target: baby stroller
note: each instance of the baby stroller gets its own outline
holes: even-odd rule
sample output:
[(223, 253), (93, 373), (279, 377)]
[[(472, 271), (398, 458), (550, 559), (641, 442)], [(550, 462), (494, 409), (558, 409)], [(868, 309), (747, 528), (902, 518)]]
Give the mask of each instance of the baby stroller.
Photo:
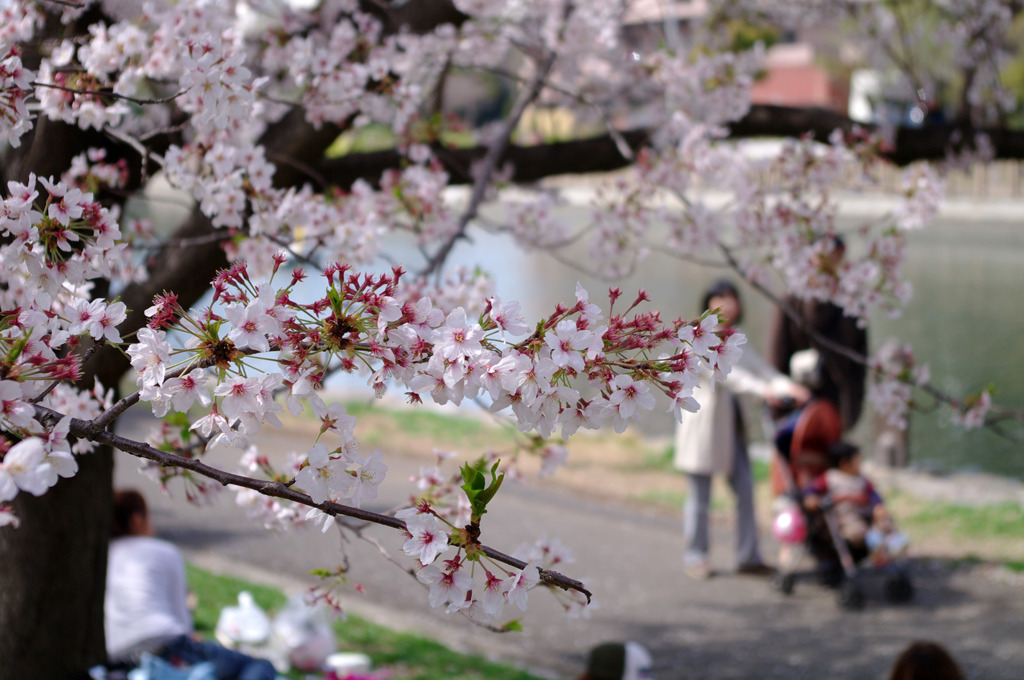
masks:
[[(774, 581), (775, 587), (784, 594), (791, 594), (798, 580), (813, 579), (838, 589), (838, 603), (845, 609), (861, 609), (865, 602), (861, 578), (864, 570), (857, 566), (869, 555), (864, 547), (850, 545), (843, 539), (832, 498), (824, 497), (814, 511), (806, 510), (803, 490), (830, 467), (829, 450), (841, 437), (841, 423), (837, 410), (828, 400), (811, 400), (803, 409), (786, 415), (776, 423), (772, 420), (765, 425), (775, 430), (771, 480), (776, 500), (773, 533), (780, 542), (779, 570)], [(904, 560), (893, 559), (870, 570), (885, 573), (885, 597), (892, 602), (907, 602), (914, 596)], [(800, 564), (808, 553), (814, 558), (815, 566), (812, 570), (799, 571)]]

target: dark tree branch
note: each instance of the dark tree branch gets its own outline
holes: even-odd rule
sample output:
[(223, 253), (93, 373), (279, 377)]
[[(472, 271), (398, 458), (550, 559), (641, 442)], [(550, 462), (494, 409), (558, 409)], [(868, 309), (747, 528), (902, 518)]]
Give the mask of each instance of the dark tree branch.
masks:
[(455, 235), (448, 239), (429, 261), (425, 273), (436, 272), (447, 259), (457, 240), (464, 237), (469, 222), (476, 216), (513, 133), (527, 107), (536, 99), (556, 60), (556, 53), (551, 53), (537, 65), (537, 72), (533, 80), (522, 93), (512, 112), (502, 124), (500, 132), (488, 148), (481, 162), (479, 173), (475, 180), (469, 204), (460, 217), (458, 229)]
[[(631, 164), (621, 155), (613, 138), (609, 135), (587, 139), (532, 146), (508, 146), (499, 163), (511, 163), (514, 169), (511, 180), (518, 183), (530, 183), (553, 175), (613, 171)], [(404, 158), (398, 151), (388, 151), (350, 155), (321, 161), (317, 172), (337, 186), (348, 188), (358, 179), (377, 181), (385, 170), (401, 168)], [(488, 146), (448, 149), (436, 155), (449, 174), (453, 184), (472, 184), (472, 178), (464, 170), (485, 157)], [(631, 148), (637, 148), (650, 142), (650, 133), (646, 130), (634, 130), (621, 133)]]
[[(308, 495), (294, 490), (282, 482), (256, 479), (222, 470), (195, 459), (160, 450), (146, 444), (97, 428), (89, 421), (71, 418), (69, 433), (74, 436), (113, 447), (125, 452), (161, 465), (186, 469), (225, 485), (231, 485), (251, 489), (263, 495), (293, 502), (318, 509), (331, 516), (342, 516), (376, 524), (402, 531), (406, 528), (405, 522), (395, 517), (332, 502), (315, 503)], [(540, 569), (540, 578), (545, 584), (567, 590), (575, 590), (585, 595), (590, 601), (592, 593), (580, 582), (553, 571)], [(486, 546), (480, 546), (480, 550), (490, 558), (518, 569), (524, 569), (528, 563)], [(54, 423), (62, 417), (60, 413), (36, 405), (36, 412), (41, 419)]]
[(362, 10), (375, 16), (382, 22), (388, 34), (393, 34), (405, 29), (417, 34), (427, 33), (446, 23), (459, 26), (469, 18), (457, 9), (451, 0), (423, 0), (396, 2), (392, 0), (362, 0), (360, 4)]
[[(582, 139), (531, 146), (508, 146), (499, 162), (513, 164), (512, 182), (526, 183), (561, 174), (582, 174), (618, 170), (633, 163), (620, 150), (622, 140), (632, 149), (640, 148), (650, 143), (652, 130), (634, 129), (618, 133)], [(1024, 159), (1024, 132), (1002, 128), (977, 128), (963, 125), (949, 124), (910, 128), (897, 128), (893, 147), (882, 151), (881, 156), (897, 166), (905, 166), (917, 160), (931, 161), (944, 159), (949, 151), (971, 142), (977, 133), (988, 135), (997, 159)], [(874, 126), (860, 124), (839, 113), (826, 109), (755, 105), (745, 117), (729, 126), (730, 137), (736, 139), (760, 137), (810, 137), (825, 144), (835, 129), (851, 132), (856, 126), (871, 131)], [(401, 168), (405, 159), (397, 150), (378, 151), (320, 160), (315, 172), (337, 186), (348, 188), (358, 179), (377, 181), (386, 170)], [(464, 170), (485, 156), (487, 146), (447, 149), (438, 158), (456, 185), (472, 182)]]
[[(749, 284), (798, 326), (812, 341), (817, 347), (826, 352), (842, 356), (865, 367), (874, 374), (879, 374), (878, 370), (869, 357), (837, 341), (818, 331), (788, 302), (768, 289), (764, 284), (745, 275), (742, 268), (729, 248), (719, 241), (719, 247), (729, 266)], [(1022, 432), (1011, 432), (1000, 425), (1004, 421), (1011, 420), (1024, 424), (1024, 412), (1011, 409), (994, 404), (985, 418), (984, 425), (998, 435), (1012, 442), (1020, 442), (1024, 436)], [(937, 403), (944, 403), (956, 410), (963, 406), (963, 401), (940, 389), (930, 382), (918, 383), (901, 378), (900, 380), (920, 390), (934, 399)]]

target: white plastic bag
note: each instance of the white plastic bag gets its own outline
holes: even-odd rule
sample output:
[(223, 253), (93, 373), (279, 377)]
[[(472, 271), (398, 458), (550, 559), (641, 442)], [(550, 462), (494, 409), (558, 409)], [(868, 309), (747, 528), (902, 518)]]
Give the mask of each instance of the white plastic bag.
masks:
[(306, 671), (323, 669), (327, 657), (336, 651), (334, 633), (323, 605), (309, 605), (301, 593), (292, 596), (274, 618), (270, 645), (277, 654), (287, 659), (293, 668)]
[(223, 646), (235, 649), (244, 646), (260, 645), (266, 642), (270, 636), (271, 626), (268, 616), (254, 601), (252, 595), (247, 591), (242, 591), (238, 597), (238, 605), (225, 607), (221, 611), (215, 631), (215, 637)]

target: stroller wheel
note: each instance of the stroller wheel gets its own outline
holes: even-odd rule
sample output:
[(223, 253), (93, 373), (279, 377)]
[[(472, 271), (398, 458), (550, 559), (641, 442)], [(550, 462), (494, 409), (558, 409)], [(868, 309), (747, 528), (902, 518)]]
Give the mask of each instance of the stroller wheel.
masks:
[(904, 574), (899, 574), (888, 579), (885, 584), (885, 596), (888, 601), (892, 603), (905, 603), (911, 601), (914, 596), (914, 590), (913, 585), (909, 578)]
[(838, 600), (839, 604), (843, 609), (850, 610), (859, 610), (864, 608), (865, 602), (864, 594), (858, 584), (853, 580), (844, 580), (839, 589)]
[(843, 583), (845, 576), (840, 565), (825, 565), (819, 573), (819, 578), (820, 582), (824, 587), (831, 588), (837, 588)]
[(792, 594), (795, 586), (796, 578), (794, 574), (786, 573), (777, 573), (773, 580), (773, 585), (782, 593), (786, 595)]

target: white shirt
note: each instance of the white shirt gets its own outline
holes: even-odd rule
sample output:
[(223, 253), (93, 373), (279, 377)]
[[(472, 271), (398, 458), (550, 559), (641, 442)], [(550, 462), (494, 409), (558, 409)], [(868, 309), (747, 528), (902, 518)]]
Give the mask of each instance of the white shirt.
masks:
[(704, 371), (699, 384), (695, 387), (693, 396), (701, 404), (698, 413), (684, 413), (676, 430), (674, 461), (676, 469), (693, 474), (720, 474), (727, 475), (731, 473), (739, 431), (733, 395), (748, 395), (763, 396), (766, 392), (776, 396), (784, 396), (792, 390), (794, 383), (768, 363), (748, 344), (743, 346), (742, 354), (722, 384), (712, 386), (709, 372)]
[(192, 620), (186, 604), (187, 589), (183, 559), (177, 549), (166, 541), (146, 536), (127, 536), (112, 540), (109, 547), (105, 609), (105, 627), (107, 651), (113, 660), (151, 644), (158, 645), (170, 638), (192, 632)]

